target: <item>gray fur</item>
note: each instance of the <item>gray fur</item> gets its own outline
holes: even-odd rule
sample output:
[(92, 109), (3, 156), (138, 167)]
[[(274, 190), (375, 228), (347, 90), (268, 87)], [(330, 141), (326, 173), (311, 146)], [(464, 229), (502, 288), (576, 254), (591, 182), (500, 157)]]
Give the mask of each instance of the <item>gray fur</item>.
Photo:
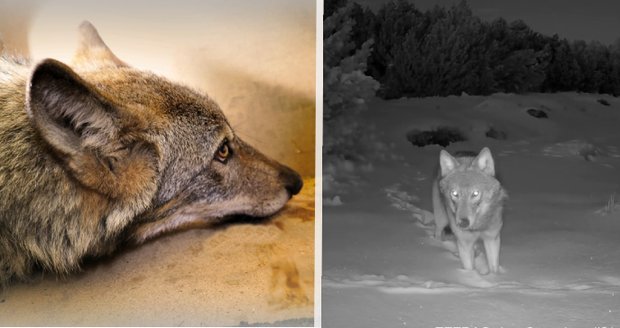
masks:
[(503, 225), (503, 204), (507, 197), (507, 193), (495, 176), (495, 165), (489, 149), (485, 148), (476, 156), (453, 157), (442, 149), (440, 156), (438, 176), (433, 186), (433, 205), (436, 228), (434, 237), (441, 239), (444, 228), (449, 225), (456, 237), (459, 254), (464, 268), (469, 270), (473, 269), (474, 244), (481, 238), (484, 243), (490, 270), (494, 273), (500, 272), (498, 259), (500, 243), (500, 231)]

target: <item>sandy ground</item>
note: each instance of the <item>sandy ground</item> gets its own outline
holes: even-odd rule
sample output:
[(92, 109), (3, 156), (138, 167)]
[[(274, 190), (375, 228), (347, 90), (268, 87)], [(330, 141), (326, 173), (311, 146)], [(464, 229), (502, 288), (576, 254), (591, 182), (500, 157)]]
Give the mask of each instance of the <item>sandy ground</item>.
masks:
[(144, 325), (149, 326), (220, 326), (261, 324), (307, 326), (313, 324), (314, 276), (314, 179), (306, 179), (303, 191), (293, 198), (281, 212), (271, 219), (261, 223), (233, 223), (214, 229), (191, 230), (157, 239), (138, 248), (122, 251), (110, 258), (87, 264), (82, 272), (62, 279), (48, 275), (31, 283), (12, 286), (0, 295), (0, 325), (29, 326), (47, 325), (58, 326), (91, 326), (95, 325), (122, 326)]

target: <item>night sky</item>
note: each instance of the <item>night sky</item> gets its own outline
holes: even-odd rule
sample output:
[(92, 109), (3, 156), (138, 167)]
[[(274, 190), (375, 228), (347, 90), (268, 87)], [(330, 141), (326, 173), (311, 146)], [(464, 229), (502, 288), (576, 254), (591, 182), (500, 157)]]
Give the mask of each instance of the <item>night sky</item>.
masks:
[[(586, 41), (597, 40), (606, 44), (610, 44), (620, 39), (620, 1), (613, 0), (568, 1), (562, 0), (469, 0), (468, 2), (474, 13), (481, 18), (489, 20), (499, 17), (503, 17), (509, 21), (520, 19), (524, 20), (531, 28), (546, 35), (552, 35), (556, 33), (571, 40), (581, 39)], [(416, 7), (423, 10), (431, 8), (436, 4), (448, 6), (460, 0), (412, 0)], [(351, 0), (375, 9), (389, 0)]]

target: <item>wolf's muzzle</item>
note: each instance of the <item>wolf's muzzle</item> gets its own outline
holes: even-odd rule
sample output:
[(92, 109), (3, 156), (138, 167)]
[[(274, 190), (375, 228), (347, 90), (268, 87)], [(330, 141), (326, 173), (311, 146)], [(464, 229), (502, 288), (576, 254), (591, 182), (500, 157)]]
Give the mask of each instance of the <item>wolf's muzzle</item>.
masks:
[(279, 175), (284, 184), (285, 188), (291, 196), (295, 195), (299, 193), (303, 186), (303, 181), (300, 175), (295, 171), (289, 168), (290, 167), (283, 166), (280, 171)]

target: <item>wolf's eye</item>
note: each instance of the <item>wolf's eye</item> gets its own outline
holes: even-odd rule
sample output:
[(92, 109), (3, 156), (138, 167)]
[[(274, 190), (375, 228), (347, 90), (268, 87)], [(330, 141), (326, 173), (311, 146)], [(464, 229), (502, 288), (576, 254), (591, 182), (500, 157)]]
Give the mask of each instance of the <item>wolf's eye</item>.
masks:
[(459, 194), (458, 191), (454, 190), (451, 191), (451, 196), (455, 198), (458, 198)]
[(231, 153), (227, 140), (226, 139), (218, 149), (215, 158), (219, 161), (223, 163), (225, 163), (228, 159), (230, 157)]
[(476, 198), (477, 197), (480, 195), (480, 192), (476, 190), (475, 189), (472, 193), (472, 197)]

